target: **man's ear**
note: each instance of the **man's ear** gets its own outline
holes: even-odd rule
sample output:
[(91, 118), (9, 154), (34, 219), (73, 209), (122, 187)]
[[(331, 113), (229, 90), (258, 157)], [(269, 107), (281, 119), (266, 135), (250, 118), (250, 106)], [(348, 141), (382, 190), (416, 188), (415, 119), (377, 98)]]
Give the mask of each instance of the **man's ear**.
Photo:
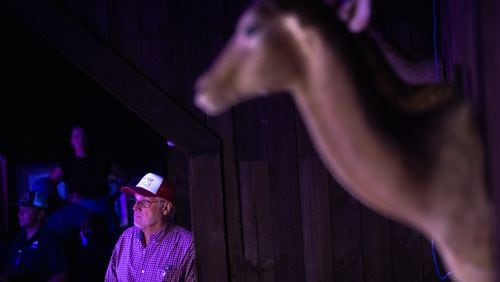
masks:
[(370, 20), (371, 8), (371, 0), (346, 0), (338, 9), (338, 16), (341, 21), (345, 22), (347, 27), (351, 32), (356, 33), (363, 31), (368, 25)]
[(163, 215), (168, 215), (168, 214), (172, 208), (172, 203), (168, 201), (167, 201), (162, 211)]

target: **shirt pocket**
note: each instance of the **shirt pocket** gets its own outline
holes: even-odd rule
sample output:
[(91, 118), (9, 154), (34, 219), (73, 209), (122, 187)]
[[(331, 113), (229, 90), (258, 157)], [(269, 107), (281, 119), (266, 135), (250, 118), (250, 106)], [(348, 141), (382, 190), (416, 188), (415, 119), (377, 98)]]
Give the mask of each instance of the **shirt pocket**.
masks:
[(169, 282), (174, 282), (181, 281), (181, 277), (182, 273), (181, 272), (176, 266), (172, 265), (167, 265), (156, 269), (155, 276), (158, 277), (158, 281)]

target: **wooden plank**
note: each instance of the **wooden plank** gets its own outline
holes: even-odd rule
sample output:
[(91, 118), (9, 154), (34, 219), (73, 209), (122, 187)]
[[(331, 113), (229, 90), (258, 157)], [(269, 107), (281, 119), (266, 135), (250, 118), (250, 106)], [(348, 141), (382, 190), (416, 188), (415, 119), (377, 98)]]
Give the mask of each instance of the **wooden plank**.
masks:
[(76, 0), (76, 5), (78, 8), (74, 14), (84, 25), (102, 40), (107, 41), (109, 37), (108, 8), (108, 1), (98, 0)]
[(77, 15), (78, 13), (79, 8), (78, 3), (79, 5), (79, 0), (56, 0), (57, 3), (65, 9), (63, 10), (65, 10), (72, 15)]
[(363, 258), (364, 282), (372, 282), (395, 281), (392, 277), (392, 255), (391, 240), (390, 223), (388, 219), (363, 206), (361, 209), (361, 222), (362, 244), (363, 248), (362, 253)]
[(330, 191), (328, 185), (330, 175), (321, 162), (318, 157), (312, 157), (301, 160), (299, 168), (302, 220), (305, 277), (305, 281), (332, 281), (333, 277), (333, 249), (330, 208)]
[(434, 261), (433, 248), (431, 243), (432, 242), (424, 239), (422, 241), (423, 251), (422, 249), (423, 277), (423, 282), (447, 282), (451, 278), (445, 278), (448, 272), (442, 264), (442, 260), (436, 248), (434, 248), (434, 252), (436, 257), (436, 264)]
[(295, 115), (294, 105), (291, 96), (284, 95), (274, 95), (268, 98), (263, 108), (264, 129), (267, 160), (270, 168), (270, 178), (272, 198), (272, 213), (275, 230), (273, 234), (276, 247), (276, 255), (278, 259), (276, 275), (278, 281), (301, 281), (304, 277), (303, 241), (301, 224), (302, 220), (300, 205), (300, 190), (299, 186), (297, 152), (295, 129)]
[(151, 1), (138, 1), (138, 12), (140, 31), (141, 57), (142, 64), (141, 71), (147, 76), (157, 83), (160, 89), (175, 96), (178, 82), (175, 77), (176, 67), (174, 63), (175, 57), (175, 51), (173, 47), (175, 25), (171, 24), (170, 20), (174, 15), (172, 10), (168, 5), (173, 5), (175, 1), (168, 1), (155, 0)]
[[(157, 80), (160, 85), (173, 84), (173, 91), (169, 91), (173, 96), (177, 102), (201, 120), (205, 115), (193, 104), (193, 90), (196, 80), (203, 70), (201, 63), (200, 58), (209, 59), (215, 58), (206, 47), (213, 45), (213, 41), (219, 41), (219, 37), (222, 32), (217, 28), (224, 17), (224, 4), (222, 0), (214, 0), (212, 1), (167, 1), (167, 9), (166, 14), (160, 16), (165, 22), (166, 33), (160, 33), (158, 37), (162, 38), (165, 41), (163, 49), (168, 51), (170, 56), (165, 58), (170, 77), (167, 79), (161, 75)], [(150, 59), (154, 64), (158, 64), (157, 56)], [(151, 54), (144, 52), (144, 57)]]
[(219, 51), (223, 44), (221, 37), (222, 33), (220, 29), (221, 23), (224, 19), (224, 5), (223, 0), (205, 1), (159, 1), (139, 1), (139, 5), (142, 58), (143, 63), (142, 70), (146, 75), (154, 80), (159, 87), (168, 93), (184, 108), (199, 119), (203, 119), (204, 115), (193, 103), (193, 89), (196, 80), (206, 66), (203, 62), (212, 61), (216, 53), (214, 46), (217, 46), (216, 50)]
[(396, 1), (386, 0), (384, 1), (372, 1), (373, 3), (374, 17), (372, 23), (382, 29), (387, 38), (393, 39), (393, 42), (397, 43), (397, 46), (406, 52), (410, 53), (410, 42), (411, 40), (409, 30), (410, 26), (408, 20), (409, 15), (405, 12), (412, 3)]
[[(465, 93), (471, 100), (483, 133), (485, 145), (487, 188), (494, 201), (492, 215), (498, 217), (500, 202), (500, 177), (498, 172), (500, 167), (500, 140), (499, 131), (500, 127), (498, 109), (500, 102), (499, 98), (498, 72), (500, 68), (500, 59), (498, 49), (500, 45), (498, 25), (500, 13), (500, 7), (498, 1), (453, 1), (447, 0), (442, 3), (443, 20), (444, 24), (443, 34), (448, 36), (443, 41), (444, 49), (448, 51), (448, 67), (453, 71), (458, 64), (460, 69)], [(499, 265), (500, 257), (500, 230), (496, 224), (492, 230), (495, 253), (495, 265)], [(495, 280), (500, 282), (500, 269), (496, 267), (497, 274)], [(498, 220), (493, 218), (492, 223)]]
[(111, 48), (115, 50), (128, 61), (137, 67), (142, 69), (142, 63), (141, 59), (142, 53), (141, 48), (139, 15), (137, 7), (139, 6), (137, 0), (129, 0), (125, 1), (110, 1), (109, 18), (109, 38), (108, 42)]
[(176, 191), (176, 224), (192, 230), (191, 215), (190, 196), (188, 162), (187, 156), (175, 147), (169, 147), (167, 150), (167, 180), (172, 184)]
[(229, 112), (207, 120), (211, 129), (220, 136), (222, 143), (224, 193), (225, 197), (226, 233), (227, 240), (230, 271), (230, 281), (244, 281), (246, 275), (244, 247), (243, 249), (242, 220), (240, 190), (238, 179), (238, 167), (236, 157), (236, 150), (234, 142), (234, 129), (233, 114), (231, 110)]
[[(484, 102), (484, 120), (486, 135), (486, 145), (485, 156), (487, 156), (487, 181), (492, 192), (493, 208), (493, 217), (492, 222), (498, 222), (500, 211), (500, 113), (499, 109), (500, 105), (500, 85), (498, 82), (498, 75), (500, 72), (500, 31), (498, 27), (500, 24), (500, 5), (499, 1), (489, 0), (487, 1), (480, 1), (480, 8), (478, 16), (480, 20), (478, 30), (481, 40), (477, 46), (481, 55), (480, 60), (482, 68), (483, 86), (484, 92), (481, 98)], [(493, 236), (492, 237), (495, 254), (496, 275), (495, 281), (500, 282), (500, 240), (500, 228), (498, 224), (494, 224)]]
[[(483, 107), (481, 84), (482, 76), (478, 59), (478, 47), (477, 43), (480, 39), (478, 29), (478, 1), (456, 0), (444, 0), (439, 2), (440, 6), (442, 27), (441, 32), (442, 38), (441, 43), (445, 65), (446, 74), (449, 82), (456, 82), (461, 86), (465, 95), (470, 99), (475, 109), (482, 109)], [(481, 115), (483, 113), (479, 110), (477, 114)], [(484, 120), (481, 116), (479, 120)]]
[(421, 235), (412, 229), (395, 222), (391, 222), (391, 223), (393, 266), (393, 277), (394, 281), (409, 282), (428, 282), (423, 280), (422, 269), (422, 239)]
[[(295, 129), (297, 138), (297, 150), (298, 158), (306, 158), (312, 156), (316, 156), (318, 155), (315, 148), (314, 148), (310, 138), (303, 122), (301, 118), (296, 118), (296, 125)], [(295, 115), (298, 116), (298, 114)]]
[(276, 281), (275, 273), (277, 266), (277, 262), (275, 256), (275, 245), (273, 233), (276, 231), (273, 225), (273, 221), (271, 215), (271, 205), (272, 199), (268, 167), (267, 162), (260, 161), (240, 162), (240, 178), (241, 184), (240, 188), (243, 237), (245, 253), (246, 281)]
[(80, 25), (51, 1), (18, 0), (1, 0), (0, 3), (24, 20), (37, 32), (49, 41), (52, 45), (122, 102), (164, 136), (173, 140), (180, 149), (186, 153), (193, 152), (217, 152), (219, 148), (219, 140), (215, 136), (175, 102), (171, 99), (135, 68), (121, 58), (117, 54)]
[(257, 99), (236, 106), (235, 111), (235, 128), (237, 128), (235, 135), (238, 153), (238, 157), (240, 161), (250, 161), (265, 160), (267, 152), (266, 151), (265, 135), (264, 127), (267, 121), (262, 113), (262, 109), (267, 99)]
[(228, 275), (225, 236), (224, 230), (225, 224), (223, 205), (221, 166), (220, 160), (221, 156), (219, 154), (207, 155), (197, 156), (193, 155), (189, 157), (189, 182), (191, 197), (193, 232), (196, 244), (198, 275), (199, 281), (206, 281), (221, 282), (228, 281)]
[(351, 196), (338, 184), (333, 179), (330, 183), (332, 208), (332, 223), (333, 229), (334, 271), (335, 281), (345, 281), (360, 282), (364, 281), (363, 274), (364, 273), (362, 255), (362, 246), (360, 224), (360, 206), (358, 201)]
[[(289, 95), (284, 93), (280, 94), (269, 96), (262, 107), (262, 116), (264, 136), (266, 143), (266, 153), (267, 159), (271, 162), (284, 162), (284, 164), (289, 164), (295, 172), (297, 169), (297, 139), (295, 130), (296, 126), (295, 120), (297, 117), (294, 103), (292, 99)], [(296, 175), (292, 171), (288, 171), (291, 176)], [(298, 193), (298, 184), (296, 188)]]
[(419, 60), (432, 59), (433, 57), (434, 46), (433, 41), (433, 5), (432, 0), (425, 1), (415, 1), (403, 2), (407, 5), (405, 10), (406, 18), (408, 22), (409, 28), (408, 34), (410, 38), (410, 49), (409, 49), (411, 56)]

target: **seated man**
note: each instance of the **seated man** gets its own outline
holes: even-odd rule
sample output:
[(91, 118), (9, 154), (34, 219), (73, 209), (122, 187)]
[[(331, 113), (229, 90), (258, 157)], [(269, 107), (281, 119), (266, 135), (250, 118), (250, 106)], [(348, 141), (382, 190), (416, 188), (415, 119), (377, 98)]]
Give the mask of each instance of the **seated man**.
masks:
[(22, 196), (19, 201), (18, 217), (20, 230), (17, 235), (9, 245), (7, 253), (0, 274), (0, 281), (67, 281), (68, 275), (68, 267), (63, 245), (59, 236), (44, 225), (45, 218), (48, 207), (46, 195), (38, 191), (29, 191)]
[(175, 190), (160, 176), (149, 172), (141, 179), (137, 185), (130, 187), (123, 187), (122, 191), (134, 196), (134, 226), (129, 228), (124, 231), (115, 246), (106, 273), (105, 281), (196, 281), (194, 251), (191, 232), (173, 224)]

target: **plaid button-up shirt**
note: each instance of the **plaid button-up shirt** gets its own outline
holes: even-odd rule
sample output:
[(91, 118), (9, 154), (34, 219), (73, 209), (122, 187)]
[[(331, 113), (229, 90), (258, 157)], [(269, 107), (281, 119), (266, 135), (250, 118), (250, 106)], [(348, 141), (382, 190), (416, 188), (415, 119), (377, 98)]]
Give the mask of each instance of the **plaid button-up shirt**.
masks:
[(144, 233), (137, 227), (131, 227), (125, 230), (118, 240), (113, 251), (106, 273), (105, 281), (146, 281), (150, 282), (161, 281), (175, 282), (180, 281), (196, 281), (196, 273), (194, 249), (191, 233), (185, 229), (180, 227), (167, 224), (160, 230), (151, 236), (148, 245), (143, 244)]

